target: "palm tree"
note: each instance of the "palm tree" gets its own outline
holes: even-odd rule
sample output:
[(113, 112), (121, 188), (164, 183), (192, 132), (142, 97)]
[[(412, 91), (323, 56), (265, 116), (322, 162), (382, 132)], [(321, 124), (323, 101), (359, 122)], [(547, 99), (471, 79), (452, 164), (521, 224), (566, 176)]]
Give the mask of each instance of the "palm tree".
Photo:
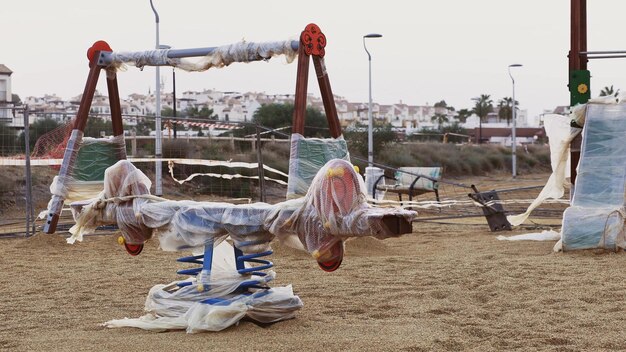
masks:
[(515, 100), (515, 104), (513, 104), (513, 99), (510, 97), (504, 97), (504, 98), (500, 100), (498, 105), (499, 109), (499, 113), (498, 113), (500, 120), (502, 120), (506, 119), (507, 123), (507, 125), (509, 125), (512, 118), (512, 109), (513, 105), (515, 105), (516, 110), (519, 103), (520, 102), (516, 101)]
[(484, 121), (488, 114), (493, 111), (493, 102), (489, 95), (485, 94), (481, 94), (479, 97), (471, 98), (475, 101), (475, 105), (472, 112), (479, 116), (481, 122)]
[(615, 92), (612, 84), (610, 87), (605, 86), (601, 91), (600, 94), (600, 96), (604, 96), (617, 95), (619, 91), (619, 89), (616, 91)]
[(455, 117), (457, 119), (462, 123), (465, 123), (467, 118), (468, 117), (472, 114), (472, 113), (473, 112), (468, 109), (460, 109)]
[(486, 94), (482, 94), (478, 97), (473, 98), (471, 99), (475, 101), (475, 105), (472, 112), (479, 116), (479, 135), (478, 144), (482, 143), (482, 122), (486, 117), (489, 113), (493, 111), (493, 102), (490, 97), (491, 96)]
[(448, 119), (447, 115), (440, 113), (435, 113), (431, 118), (431, 122), (436, 122), (439, 130), (442, 130), (443, 128), (444, 123), (450, 122), (449, 121), (449, 117)]

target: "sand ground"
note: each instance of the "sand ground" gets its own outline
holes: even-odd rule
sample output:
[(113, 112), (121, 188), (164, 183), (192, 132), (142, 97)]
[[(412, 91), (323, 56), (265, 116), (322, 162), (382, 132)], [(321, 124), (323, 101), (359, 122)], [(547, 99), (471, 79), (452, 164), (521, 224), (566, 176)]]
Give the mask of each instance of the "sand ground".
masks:
[[(317, 350), (340, 351), (573, 351), (626, 350), (626, 316), (623, 305), (626, 300), (626, 275), (619, 268), (626, 266), (626, 254), (595, 251), (552, 253), (553, 242), (519, 242), (497, 241), (485, 225), (415, 223), (413, 234), (382, 241), (366, 238), (346, 242), (346, 256), (340, 269), (332, 273), (323, 273), (309, 256), (274, 243), (275, 285), (291, 284), (304, 303), (296, 318), (267, 326), (260, 326), (248, 321), (218, 333), (187, 334), (183, 331), (156, 333), (131, 328), (109, 329), (100, 326), (106, 320), (141, 316), (146, 293), (154, 285), (180, 279), (174, 272), (184, 266), (174, 261), (182, 254), (163, 252), (151, 241), (140, 256), (130, 257), (116, 241), (116, 236), (88, 236), (83, 244), (67, 245), (63, 236), (39, 234), (27, 239), (0, 239), (0, 349), (10, 351), (157, 351), (170, 350), (193, 351), (298, 351)], [(510, 234), (530, 232), (517, 229)]]
[(28, 239), (6, 239), (0, 241), (0, 283), (3, 292), (0, 307), (0, 349), (15, 351), (58, 351), (253, 350), (284, 351), (305, 350), (393, 351), (470, 350), (482, 351), (527, 350), (626, 350), (624, 302), (626, 297), (625, 274), (618, 269), (626, 265), (624, 253), (575, 252), (554, 254), (551, 242), (508, 242), (495, 240), (493, 234), (478, 226), (416, 224), (415, 233), (400, 238), (381, 241), (367, 238), (347, 242), (347, 255), (341, 268), (333, 273), (323, 273), (309, 257), (276, 244), (273, 259), (278, 276), (276, 285), (292, 284), (305, 305), (295, 319), (263, 327), (245, 321), (222, 332), (190, 335), (180, 331), (156, 333), (133, 329), (105, 329), (99, 324), (111, 319), (140, 316), (147, 291), (152, 285), (176, 280), (175, 269), (182, 267), (174, 261), (178, 254), (161, 252), (153, 242), (137, 257), (131, 257), (115, 242), (115, 236), (94, 236), (77, 245), (66, 245), (62, 236), (41, 234)]

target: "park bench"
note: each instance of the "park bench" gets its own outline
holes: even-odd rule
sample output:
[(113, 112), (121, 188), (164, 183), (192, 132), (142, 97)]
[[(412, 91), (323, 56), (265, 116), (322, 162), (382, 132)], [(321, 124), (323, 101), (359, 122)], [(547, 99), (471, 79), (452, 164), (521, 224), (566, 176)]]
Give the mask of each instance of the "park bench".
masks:
[(435, 197), (438, 202), (440, 201), (438, 192), (439, 186), (439, 181), (442, 177), (443, 167), (402, 167), (396, 170), (393, 180), (393, 184), (387, 185), (380, 182), (387, 176), (381, 175), (375, 182), (373, 188), (373, 198), (375, 198), (376, 191), (385, 191), (398, 194), (399, 201), (402, 201), (402, 194), (408, 195), (409, 201), (412, 201), (414, 196), (430, 193), (435, 193)]

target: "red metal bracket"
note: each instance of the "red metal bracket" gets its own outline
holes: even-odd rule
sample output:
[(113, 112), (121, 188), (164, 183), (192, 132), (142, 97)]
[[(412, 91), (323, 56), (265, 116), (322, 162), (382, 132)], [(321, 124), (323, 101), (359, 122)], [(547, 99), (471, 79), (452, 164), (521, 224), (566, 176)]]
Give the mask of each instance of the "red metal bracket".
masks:
[(304, 30), (301, 34), (300, 39), (301, 44), (304, 45), (304, 50), (307, 55), (312, 55), (322, 57), (324, 57), (325, 53), (326, 39), (325, 35), (321, 32), (320, 28), (315, 24), (311, 23), (306, 26)]

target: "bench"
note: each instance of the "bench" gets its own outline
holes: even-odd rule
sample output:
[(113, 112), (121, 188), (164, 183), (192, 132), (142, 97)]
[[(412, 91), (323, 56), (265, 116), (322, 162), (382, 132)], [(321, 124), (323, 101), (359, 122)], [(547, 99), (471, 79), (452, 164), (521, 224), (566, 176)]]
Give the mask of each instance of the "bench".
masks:
[(435, 193), (436, 201), (440, 201), (438, 192), (439, 182), (442, 176), (443, 167), (402, 167), (396, 170), (394, 179), (395, 184), (389, 185), (380, 184), (382, 179), (386, 176), (381, 176), (375, 181), (372, 194), (374, 199), (376, 190), (397, 193), (400, 201), (402, 201), (402, 195), (407, 194), (411, 202), (414, 196), (432, 192)]

